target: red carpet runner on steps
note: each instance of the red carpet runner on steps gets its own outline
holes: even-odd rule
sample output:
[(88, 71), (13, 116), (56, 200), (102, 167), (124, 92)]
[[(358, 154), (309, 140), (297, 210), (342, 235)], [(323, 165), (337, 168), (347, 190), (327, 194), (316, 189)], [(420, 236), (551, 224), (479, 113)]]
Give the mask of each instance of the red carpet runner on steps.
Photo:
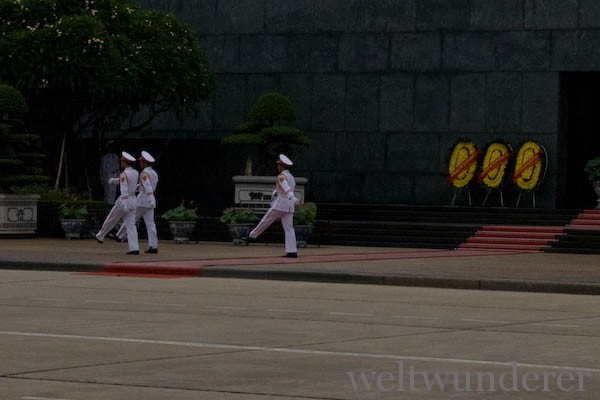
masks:
[(495, 225), (487, 225), (478, 231), (464, 243), (459, 246), (459, 249), (518, 250), (529, 252), (541, 252), (559, 238), (560, 236), (565, 234), (566, 229), (579, 229), (600, 230), (600, 210), (585, 210), (578, 216), (565, 226)]
[(571, 221), (571, 223), (566, 226), (566, 228), (577, 229), (585, 229), (600, 230), (600, 210), (596, 209), (589, 210), (584, 210), (578, 217)]

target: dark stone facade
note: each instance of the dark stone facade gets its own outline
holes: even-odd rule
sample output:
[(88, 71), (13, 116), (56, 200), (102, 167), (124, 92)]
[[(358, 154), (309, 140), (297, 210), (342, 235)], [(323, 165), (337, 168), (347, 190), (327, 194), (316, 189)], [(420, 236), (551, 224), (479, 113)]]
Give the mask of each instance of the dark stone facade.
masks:
[[(196, 29), (216, 75), (216, 89), (210, 101), (199, 106), (199, 115), (181, 124), (165, 116), (146, 137), (172, 136), (210, 142), (212, 147), (246, 117), (250, 105), (264, 92), (276, 90), (290, 96), (298, 112), (297, 125), (313, 139), (313, 145), (297, 154), (297, 174), (309, 178), (308, 197), (316, 201), (427, 204), (448, 204), (453, 194), (445, 182), (449, 152), (457, 138), (470, 137), (481, 147), (498, 137), (516, 146), (526, 139), (535, 139), (547, 148), (549, 159), (547, 175), (537, 194), (538, 207), (560, 207), (567, 155), (559, 147), (567, 134), (561, 127), (561, 74), (570, 71), (600, 71), (600, 3), (596, 0), (177, 0), (143, 0), (142, 6), (172, 13)], [(228, 150), (216, 150), (215, 160), (207, 159), (208, 169), (222, 171), (217, 160)], [(513, 204), (517, 192), (509, 188), (504, 192), (508, 203)], [(229, 190), (230, 178), (224, 175), (222, 192)]]

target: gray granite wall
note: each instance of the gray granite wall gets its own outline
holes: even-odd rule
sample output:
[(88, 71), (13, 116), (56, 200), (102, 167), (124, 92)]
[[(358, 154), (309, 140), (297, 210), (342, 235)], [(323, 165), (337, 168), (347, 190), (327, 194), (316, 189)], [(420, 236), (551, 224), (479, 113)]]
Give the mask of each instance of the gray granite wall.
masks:
[(600, 70), (600, 1), (591, 0), (143, 0), (142, 6), (173, 13), (196, 29), (216, 75), (217, 87), (211, 100), (201, 105), (199, 115), (182, 124), (166, 117), (157, 122), (151, 136), (171, 135), (215, 141), (231, 133), (233, 127), (245, 119), (250, 106), (260, 94), (273, 89), (287, 94), (295, 104), (299, 118), (296, 124), (313, 139), (313, 145), (297, 155), (298, 174), (309, 177), (309, 195), (318, 201), (428, 204), (449, 204), (453, 192), (445, 183), (449, 150), (459, 137), (469, 137), (482, 147), (498, 137), (516, 146), (530, 137), (545, 145), (549, 154), (548, 175), (538, 194), (538, 206), (555, 207), (563, 160), (558, 156), (560, 72)]

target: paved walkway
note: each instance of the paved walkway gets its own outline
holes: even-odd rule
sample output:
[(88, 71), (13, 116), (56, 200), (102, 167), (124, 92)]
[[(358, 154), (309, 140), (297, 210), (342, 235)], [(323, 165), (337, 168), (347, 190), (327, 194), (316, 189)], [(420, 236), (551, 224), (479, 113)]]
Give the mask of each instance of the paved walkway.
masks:
[(234, 246), (230, 243), (208, 242), (176, 244), (168, 240), (160, 241), (159, 254), (126, 255), (127, 245), (108, 240), (102, 246), (92, 239), (75, 240), (36, 238), (32, 239), (0, 239), (0, 269), (13, 269), (53, 270), (131, 276), (179, 277), (184, 276), (226, 277), (317, 281), (496, 290), (535, 291), (586, 294), (600, 294), (600, 255), (560, 254), (508, 251), (449, 250), (333, 246), (311, 246), (299, 249), (299, 259), (282, 258), (283, 245), (252, 244), (248, 246)]

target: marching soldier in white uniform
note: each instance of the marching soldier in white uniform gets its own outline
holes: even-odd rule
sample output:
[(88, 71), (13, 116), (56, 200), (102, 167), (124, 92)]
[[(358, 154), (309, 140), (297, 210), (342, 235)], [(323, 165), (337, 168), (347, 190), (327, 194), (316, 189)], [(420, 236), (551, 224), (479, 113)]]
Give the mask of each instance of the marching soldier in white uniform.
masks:
[[(139, 159), (141, 168), (140, 177), (139, 192), (137, 196), (137, 204), (135, 216), (135, 222), (143, 217), (147, 232), (149, 248), (144, 253), (158, 253), (158, 239), (154, 216), (154, 212), (156, 207), (156, 202), (155, 193), (159, 179), (157, 172), (151, 167), (155, 160), (151, 154), (146, 151), (142, 151)], [(117, 233), (119, 239), (123, 240), (126, 234), (126, 228), (122, 225)]]
[(276, 181), (276, 187), (273, 193), (274, 200), (272, 202), (270, 208), (255, 228), (249, 234), (249, 239), (255, 239), (267, 229), (276, 219), (281, 219), (282, 226), (285, 234), (285, 245), (286, 255), (282, 257), (297, 258), (297, 246), (295, 233), (293, 225), (293, 216), (299, 201), (294, 194), (295, 182), (294, 178), (288, 169), (293, 163), (289, 158), (281, 153), (277, 161), (279, 174)]
[(136, 187), (138, 182), (139, 174), (132, 166), (135, 162), (135, 158), (123, 150), (121, 158), (121, 167), (123, 170), (118, 178), (110, 178), (109, 182), (113, 184), (120, 184), (120, 195), (106, 218), (100, 231), (96, 233), (95, 238), (99, 243), (103, 243), (106, 236), (114, 227), (119, 220), (122, 219), (126, 228), (128, 239), (129, 252), (126, 254), (139, 254), (139, 249), (137, 229), (135, 223), (136, 201), (135, 195)]

